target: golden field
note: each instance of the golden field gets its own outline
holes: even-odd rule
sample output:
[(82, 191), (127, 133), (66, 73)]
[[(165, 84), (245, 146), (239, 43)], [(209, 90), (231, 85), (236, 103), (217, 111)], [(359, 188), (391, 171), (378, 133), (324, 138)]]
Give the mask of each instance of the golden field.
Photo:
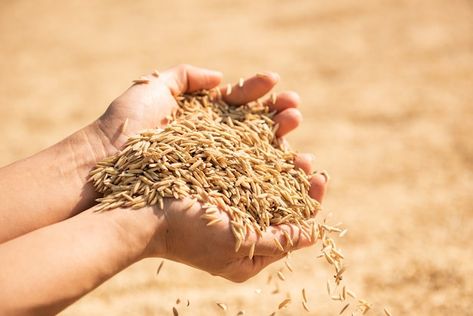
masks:
[[(316, 153), (316, 167), (328, 170), (332, 178), (325, 208), (333, 213), (333, 222), (342, 221), (350, 231), (340, 243), (349, 265), (345, 278), (351, 288), (378, 308), (375, 315), (386, 305), (394, 315), (472, 315), (473, 309), (473, 127), (473, 3), (468, 0), (439, 1), (347, 0), (325, 1), (151, 1), (0, 1), (0, 131), (1, 137), (0, 164), (4, 165), (53, 144), (96, 118), (135, 78), (156, 68), (161, 69), (183, 62), (222, 70), (227, 83), (263, 70), (275, 70), (283, 78), (276, 91), (297, 90), (302, 98), (303, 125), (289, 137), (294, 149)], [(61, 315), (170, 315), (176, 298), (190, 299), (190, 308), (178, 307), (181, 315), (223, 315), (214, 302), (225, 302), (229, 307), (229, 316), (244, 308), (248, 315), (269, 315), (288, 291), (295, 301), (277, 315), (297, 315), (305, 313), (300, 303), (300, 288), (307, 288), (312, 315), (337, 315), (343, 304), (328, 300), (324, 284), (331, 272), (323, 261), (316, 259), (317, 248), (294, 252), (292, 261), (296, 272), (288, 275), (281, 294), (273, 295), (266, 283), (268, 273), (276, 271), (283, 264), (278, 262), (247, 283), (235, 284), (172, 262), (166, 262), (159, 276), (155, 274), (160, 259), (146, 260), (130, 267), (64, 311)]]

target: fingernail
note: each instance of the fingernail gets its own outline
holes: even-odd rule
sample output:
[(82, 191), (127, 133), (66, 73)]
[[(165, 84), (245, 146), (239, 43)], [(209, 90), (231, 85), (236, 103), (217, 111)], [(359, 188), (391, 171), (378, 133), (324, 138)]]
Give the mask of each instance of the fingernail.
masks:
[(325, 179), (325, 183), (328, 183), (330, 179), (330, 177), (327, 172), (326, 170), (322, 170), (322, 171), (317, 172), (322, 175)]
[(264, 72), (260, 72), (256, 74), (257, 77), (264, 78), (269, 78), (273, 80), (274, 81), (279, 81), (280, 77), (280, 75), (279, 74), (275, 72), (266, 71)]
[(212, 75), (212, 76), (223, 77), (223, 73), (219, 71), (213, 70), (208, 70), (208, 73)]

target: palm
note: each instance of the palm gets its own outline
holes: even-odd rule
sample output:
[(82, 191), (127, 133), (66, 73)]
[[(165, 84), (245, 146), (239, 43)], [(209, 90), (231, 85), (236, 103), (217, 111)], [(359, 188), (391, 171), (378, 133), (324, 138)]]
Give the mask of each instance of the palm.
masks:
[(153, 80), (146, 84), (136, 84), (132, 86), (116, 99), (112, 103), (101, 118), (102, 128), (104, 132), (111, 141), (111, 143), (116, 150), (126, 141), (128, 137), (142, 130), (152, 128), (160, 127), (166, 123), (166, 118), (177, 105), (170, 88), (161, 79)]

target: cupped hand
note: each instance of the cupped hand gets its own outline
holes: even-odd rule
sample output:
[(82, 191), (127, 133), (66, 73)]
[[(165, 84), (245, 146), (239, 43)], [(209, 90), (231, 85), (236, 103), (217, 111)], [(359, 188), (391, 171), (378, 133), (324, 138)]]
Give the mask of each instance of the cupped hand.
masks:
[[(235, 282), (242, 282), (254, 276), (270, 264), (284, 257), (288, 252), (312, 245), (315, 241), (302, 234), (297, 225), (287, 224), (269, 227), (260, 237), (254, 232), (249, 232), (246, 239), (235, 252), (235, 239), (230, 227), (230, 220), (228, 214), (223, 211), (218, 214), (221, 221), (210, 226), (207, 225), (208, 221), (201, 218), (205, 211), (198, 202), (193, 202), (190, 198), (182, 200), (167, 199), (162, 210), (154, 206), (153, 210), (160, 220), (159, 228), (147, 248), (145, 257), (161, 257), (186, 264), (207, 272), (213, 275), (220, 276)], [(326, 189), (327, 178), (321, 174), (317, 174), (312, 177), (311, 196), (321, 202)], [(274, 239), (277, 239), (284, 248), (284, 252), (276, 246)], [(250, 259), (250, 249), (254, 243), (254, 255)], [(150, 212), (150, 208), (146, 208), (137, 212)], [(287, 236), (290, 236), (291, 241), (286, 240)]]
[[(122, 146), (130, 136), (144, 129), (161, 127), (167, 123), (167, 118), (177, 106), (174, 96), (203, 89), (211, 89), (216, 87), (221, 83), (222, 73), (216, 71), (183, 64), (158, 73), (156, 72), (139, 78), (145, 80), (135, 83), (111, 103), (105, 112), (96, 122), (106, 147), (106, 152), (114, 152)], [(226, 87), (221, 89), (224, 100), (229, 104), (238, 105), (253, 101), (266, 95), (275, 85), (279, 80), (279, 76), (271, 72), (264, 72), (244, 80), (243, 85), (235, 84), (230, 94), (226, 96)], [(269, 98), (265, 101), (272, 109), (279, 112), (274, 119), (279, 125), (277, 136), (282, 137), (298, 126), (302, 119), (300, 111), (296, 109), (299, 102), (299, 96), (294, 92), (281, 92), (275, 99)]]

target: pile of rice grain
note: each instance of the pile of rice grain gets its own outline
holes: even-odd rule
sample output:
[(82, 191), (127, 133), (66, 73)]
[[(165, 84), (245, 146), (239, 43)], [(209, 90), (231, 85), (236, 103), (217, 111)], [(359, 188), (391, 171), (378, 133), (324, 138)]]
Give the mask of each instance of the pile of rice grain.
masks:
[(304, 234), (313, 238), (315, 229), (312, 219), (320, 208), (319, 203), (308, 195), (309, 189), (308, 176), (294, 164), (296, 153), (286, 148), (274, 134), (278, 127), (272, 119), (273, 115), (268, 106), (259, 102), (237, 106), (228, 106), (214, 90), (197, 92), (176, 97), (178, 108), (170, 122), (164, 129), (146, 130), (128, 140), (121, 151), (97, 164), (90, 174), (90, 179), (98, 192), (103, 193), (104, 197), (98, 199), (102, 210), (123, 207), (141, 208), (147, 205), (158, 205), (162, 208), (164, 198), (181, 199), (188, 196), (195, 198), (204, 205), (205, 212), (204, 216), (210, 226), (220, 220), (217, 214), (219, 209), (227, 212), (231, 220), (231, 227), (236, 240), (236, 252), (250, 229), (260, 234), (271, 225), (290, 223), (298, 225)]
[[(368, 312), (372, 306), (341, 284), (342, 275), (346, 270), (343, 261), (344, 257), (332, 238), (330, 233), (339, 233), (340, 238), (346, 234), (346, 230), (326, 224), (326, 220), (319, 224), (313, 218), (321, 208), (319, 203), (309, 196), (309, 176), (295, 166), (296, 153), (288, 149), (275, 135), (278, 127), (272, 119), (275, 113), (270, 111), (268, 106), (258, 101), (240, 106), (230, 106), (223, 101), (218, 90), (196, 92), (176, 97), (178, 108), (170, 119), (170, 123), (163, 129), (146, 130), (130, 138), (118, 153), (98, 163), (90, 174), (90, 180), (103, 197), (98, 199), (98, 211), (122, 207), (140, 208), (149, 205), (158, 205), (161, 209), (165, 198), (181, 199), (191, 197), (190, 206), (198, 200), (203, 206), (205, 212), (201, 217), (211, 225), (220, 222), (219, 211), (225, 211), (229, 215), (231, 228), (236, 240), (235, 251), (239, 249), (249, 230), (260, 234), (270, 226), (286, 223), (297, 224), (307, 238), (321, 240), (321, 251), (318, 257), (323, 258), (334, 268), (335, 288), (327, 281), (327, 291), (332, 300), (345, 304), (340, 311), (341, 315), (350, 307), (349, 298), (356, 301), (352, 306), (352, 314)], [(306, 291), (302, 289), (302, 306), (309, 313)], [(285, 308), (292, 300), (287, 297), (277, 306), (277, 310)], [(286, 251), (277, 239), (273, 239), (281, 251)], [(282, 281), (286, 279), (280, 270), (276, 276)], [(228, 307), (222, 303), (216, 304), (225, 311)], [(254, 246), (250, 248), (249, 258), (253, 257)], [(287, 259), (285, 263), (288, 270), (293, 271)], [(290, 237), (286, 235), (287, 244), (292, 243)], [(173, 306), (173, 314), (177, 315), (177, 309)], [(384, 308), (385, 315), (392, 315)], [(156, 272), (162, 269), (163, 261)], [(277, 287), (273, 294), (280, 293)]]

